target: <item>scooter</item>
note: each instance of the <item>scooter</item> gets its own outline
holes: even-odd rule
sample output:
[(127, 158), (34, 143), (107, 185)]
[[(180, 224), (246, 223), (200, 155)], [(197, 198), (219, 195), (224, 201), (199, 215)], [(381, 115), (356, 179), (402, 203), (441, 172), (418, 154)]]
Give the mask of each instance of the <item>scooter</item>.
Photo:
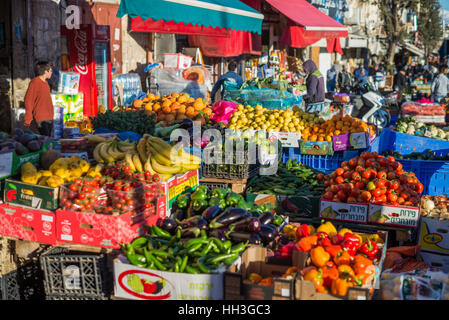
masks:
[(356, 117), (360, 119), (369, 124), (372, 124), (379, 128), (385, 128), (389, 125), (391, 118), (389, 111), (385, 109), (385, 100), (383, 96), (377, 91), (372, 83), (368, 81), (365, 86), (359, 86), (352, 89), (356, 89), (356, 92), (361, 92), (361, 94), (351, 95), (351, 100), (354, 107), (352, 108), (351, 116)]

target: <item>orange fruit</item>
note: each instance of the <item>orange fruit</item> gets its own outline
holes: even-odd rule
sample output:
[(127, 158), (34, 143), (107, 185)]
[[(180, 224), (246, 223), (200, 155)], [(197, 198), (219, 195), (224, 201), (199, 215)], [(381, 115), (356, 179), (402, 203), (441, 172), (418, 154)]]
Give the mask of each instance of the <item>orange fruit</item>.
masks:
[(183, 95), (181, 97), (180, 95), (177, 99), (177, 102), (180, 103), (186, 103), (188, 99), (189, 98)]
[(133, 102), (133, 106), (136, 108), (138, 108), (142, 106), (143, 102), (143, 101), (138, 99)]
[(204, 109), (205, 107), (202, 101), (203, 100), (198, 100), (198, 99), (194, 102), (193, 106), (196, 111), (200, 111)]
[(212, 109), (208, 107), (207, 107), (203, 109), (203, 111), (206, 115), (210, 116), (212, 113)]
[(150, 111), (154, 110), (151, 108), (153, 107), (153, 103), (147, 103), (145, 106), (145, 110)]
[(163, 107), (162, 110), (164, 113), (168, 114), (172, 112), (171, 108), (168, 106), (167, 107)]
[(185, 114), (186, 112), (186, 106), (182, 104), (181, 104), (178, 110), (177, 109), (178, 113), (182, 113)]
[(195, 102), (195, 99), (191, 97), (190, 96), (187, 100), (187, 102), (191, 104)]
[(194, 107), (190, 107), (192, 106), (188, 107), (187, 108), (185, 113), (188, 115), (189, 114), (193, 114), (195, 111)]
[(170, 95), (174, 98), (177, 98), (181, 95), (178, 93), (173, 93)]
[(172, 111), (177, 110), (179, 109), (181, 105), (179, 104), (181, 103), (175, 102), (171, 104), (171, 109)]
[(158, 103), (157, 103), (153, 105), (153, 111), (157, 112), (161, 109), (161, 105)]
[(167, 100), (165, 100), (166, 101), (163, 101), (162, 105), (163, 109), (165, 107), (170, 107), (171, 105), (171, 101)]

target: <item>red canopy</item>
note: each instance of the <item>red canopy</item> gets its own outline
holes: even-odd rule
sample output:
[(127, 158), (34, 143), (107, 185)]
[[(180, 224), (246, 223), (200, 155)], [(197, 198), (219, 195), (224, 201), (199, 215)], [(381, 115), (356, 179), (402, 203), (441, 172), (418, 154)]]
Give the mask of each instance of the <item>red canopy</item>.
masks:
[(155, 21), (151, 19), (143, 20), (140, 16), (135, 18), (131, 19), (131, 30), (139, 32), (166, 33), (178, 34), (197, 35), (206, 35), (220, 37), (229, 37), (229, 31), (223, 28), (222, 29), (218, 28), (207, 27), (195, 25), (191, 23), (185, 24), (182, 22), (176, 24), (174, 21), (170, 21), (166, 22), (162, 19)]
[[(323, 38), (330, 39), (335, 39), (336, 42), (339, 42), (339, 37), (348, 37), (348, 31), (346, 27), (340, 23), (323, 13), (311, 4), (304, 0), (291, 0), (287, 1), (281, 0), (266, 0), (270, 4), (291, 20), (282, 37), (281, 43), (293, 47), (304, 48), (318, 41)], [(328, 47), (338, 52), (342, 48), (337, 44), (330, 44), (328, 41)]]

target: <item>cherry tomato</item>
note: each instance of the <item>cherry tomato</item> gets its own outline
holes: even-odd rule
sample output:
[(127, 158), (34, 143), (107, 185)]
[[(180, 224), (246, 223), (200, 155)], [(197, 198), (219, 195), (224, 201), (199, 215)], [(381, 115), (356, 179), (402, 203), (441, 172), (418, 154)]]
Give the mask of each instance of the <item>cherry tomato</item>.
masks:
[(361, 174), (365, 171), (365, 170), (364, 166), (357, 165), (357, 168), (356, 166), (355, 171)]
[(337, 194), (340, 189), (338, 185), (333, 184), (333, 185), (330, 186), (331, 190), (331, 191), (333, 194)]
[(332, 200), (334, 195), (332, 192), (326, 192), (323, 196), (324, 199), (327, 200)]
[(382, 194), (382, 190), (378, 188), (375, 189), (371, 192), (373, 197), (377, 198), (381, 196)]
[(378, 188), (384, 188), (386, 184), (386, 180), (381, 179), (377, 181), (376, 186)]
[(387, 175), (385, 171), (379, 171), (377, 174), (377, 178), (380, 179), (387, 179)]
[(397, 190), (399, 187), (399, 182), (397, 181), (392, 181), (390, 185), (390, 189), (391, 188), (395, 190)]
[(409, 194), (406, 192), (402, 192), (401, 194), (400, 192), (400, 197), (404, 199), (405, 200), (407, 200), (409, 198)]
[(362, 178), (369, 179), (371, 178), (371, 170), (365, 170), (362, 175), (364, 177)]
[(340, 190), (337, 194), (338, 199), (343, 202), (345, 202), (347, 198), (347, 197), (346, 193), (342, 190)]
[(388, 200), (389, 202), (394, 203), (397, 201), (398, 197), (396, 194), (392, 193), (388, 195)]
[(421, 183), (417, 183), (416, 186), (416, 192), (418, 193), (422, 193), (424, 189), (424, 185)]
[(363, 190), (365, 187), (366, 186), (364, 182), (360, 181), (356, 183), (355, 186), (357, 188), (360, 190)]
[(336, 176), (335, 182), (338, 184), (343, 184), (344, 182), (344, 178), (342, 176), (338, 176), (337, 178)]
[(79, 191), (78, 190), (78, 188), (75, 184), (71, 184), (69, 187), (70, 191), (75, 192)]
[(348, 163), (350, 167), (354, 167), (353, 168), (357, 166), (358, 159), (357, 158), (353, 158), (351, 159), (350, 159)]
[(361, 176), (359, 172), (354, 172), (352, 175), (352, 179), (355, 181), (359, 181), (361, 180)]
[(335, 171), (338, 176), (342, 176), (344, 174), (344, 170), (341, 168), (337, 168), (339, 169), (335, 169), (337, 170)]
[(386, 195), (382, 195), (380, 196), (375, 198), (375, 203), (380, 203), (378, 204), (385, 203), (387, 202), (387, 197)]
[(353, 172), (351, 169), (350, 171), (346, 171), (343, 176), (345, 180), (346, 179), (352, 179), (352, 176)]

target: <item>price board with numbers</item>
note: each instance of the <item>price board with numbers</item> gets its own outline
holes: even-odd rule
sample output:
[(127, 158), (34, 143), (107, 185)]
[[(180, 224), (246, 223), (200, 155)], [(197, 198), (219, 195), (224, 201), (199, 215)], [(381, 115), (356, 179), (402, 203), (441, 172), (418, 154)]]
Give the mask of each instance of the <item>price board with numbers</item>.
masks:
[(398, 206), (384, 205), (370, 204), (369, 207), (368, 222), (374, 224), (382, 224), (395, 226), (417, 228), (420, 216), (419, 211), (419, 207), (412, 207)]

